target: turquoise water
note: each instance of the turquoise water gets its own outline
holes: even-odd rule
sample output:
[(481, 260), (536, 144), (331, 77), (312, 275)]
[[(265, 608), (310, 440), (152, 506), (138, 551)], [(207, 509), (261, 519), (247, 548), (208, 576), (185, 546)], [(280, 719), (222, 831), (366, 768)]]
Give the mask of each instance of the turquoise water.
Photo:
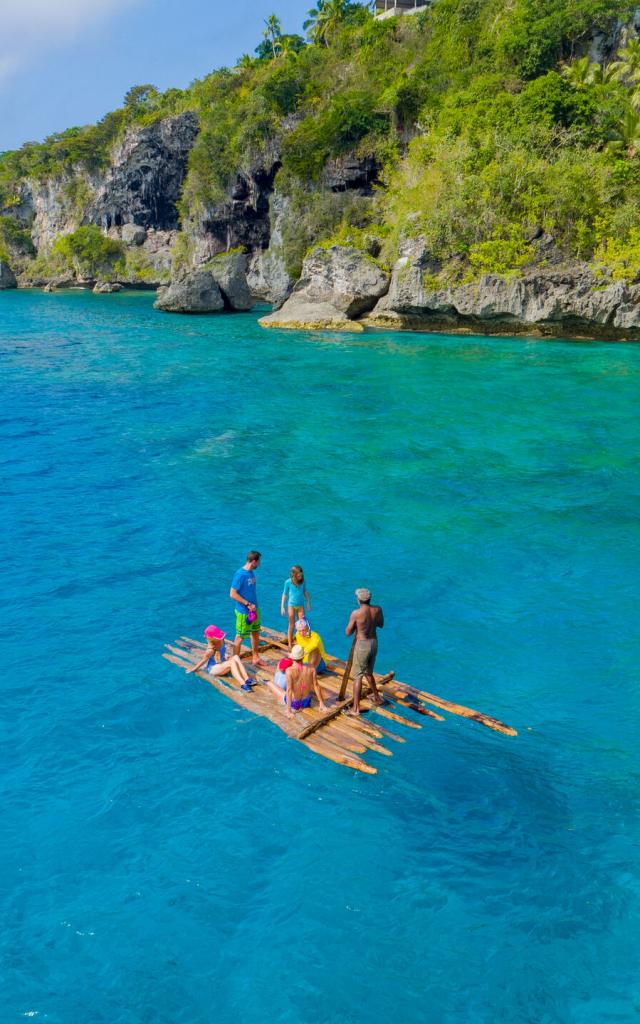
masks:
[[(151, 296), (18, 293), (0, 295), (1, 564), (1, 792), (4, 839), (0, 856), (1, 957), (0, 1021), (111, 1024), (352, 1024), (393, 1021), (456, 1024), (627, 1022), (638, 1018), (639, 806), (640, 346), (387, 334), (310, 336), (261, 331), (254, 315), (183, 319), (153, 312)], [(228, 581), (253, 545), (264, 553), (258, 586), (265, 622), (278, 625), (280, 587), (292, 561), (304, 565), (318, 625), (331, 651), (345, 651), (342, 633), (355, 586), (369, 585), (387, 613), (379, 664), (405, 679), (498, 716), (520, 730), (517, 739), (500, 736), (461, 719), (427, 721), (369, 778), (330, 764), (162, 660), (162, 643), (213, 621), (231, 629)]]

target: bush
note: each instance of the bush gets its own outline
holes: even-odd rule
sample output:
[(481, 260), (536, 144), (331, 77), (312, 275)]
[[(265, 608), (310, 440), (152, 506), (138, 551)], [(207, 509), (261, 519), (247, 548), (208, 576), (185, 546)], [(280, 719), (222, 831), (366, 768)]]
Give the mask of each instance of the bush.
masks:
[(58, 259), (65, 269), (71, 270), (78, 279), (91, 279), (107, 275), (113, 272), (114, 264), (123, 254), (124, 250), (122, 243), (104, 236), (97, 226), (91, 225), (79, 228), (71, 234), (59, 236), (53, 244), (51, 251), (52, 256)]
[(367, 226), (371, 213), (371, 200), (348, 193), (334, 193), (330, 191), (308, 191), (300, 188), (290, 195), (290, 209), (282, 227), (282, 243), (281, 250), (287, 271), (293, 277), (299, 277), (305, 253), (317, 243), (334, 235), (341, 225), (345, 232), (348, 227), (361, 228)]
[(509, 238), (494, 238), (471, 246), (469, 252), (469, 263), (475, 277), (489, 272), (500, 275), (509, 275), (515, 273), (518, 269), (531, 261), (534, 255), (534, 250), (532, 245), (526, 242), (516, 229), (512, 229)]
[(594, 255), (594, 261), (597, 271), (603, 274), (610, 274), (613, 280), (618, 281), (622, 280), (633, 283), (640, 279), (640, 226), (632, 226), (628, 231), (625, 237), (617, 237), (607, 236), (600, 239)]

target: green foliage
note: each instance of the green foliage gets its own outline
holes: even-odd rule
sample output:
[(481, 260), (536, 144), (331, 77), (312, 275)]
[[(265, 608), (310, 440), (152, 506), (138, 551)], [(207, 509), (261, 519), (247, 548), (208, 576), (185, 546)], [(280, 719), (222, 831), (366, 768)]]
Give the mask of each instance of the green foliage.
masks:
[(640, 226), (635, 226), (630, 228), (625, 237), (615, 237), (609, 236), (601, 238), (594, 254), (594, 261), (597, 268), (601, 273), (609, 273), (614, 280), (624, 280), (630, 283), (634, 283), (640, 279)]
[(0, 260), (9, 263), (13, 263), (13, 257), (22, 258), (28, 258), (33, 256), (35, 251), (30, 234), (18, 220), (10, 216), (0, 216)]
[(123, 255), (113, 263), (112, 267), (114, 276), (123, 281), (138, 284), (153, 284), (159, 281), (168, 282), (170, 275), (169, 271), (159, 271), (152, 265), (146, 252), (141, 248), (136, 247), (126, 249)]
[(502, 275), (510, 275), (526, 264), (531, 262), (534, 256), (534, 248), (519, 233), (514, 227), (507, 238), (494, 238), (474, 244), (470, 247), (468, 257), (472, 275), (477, 276), (487, 273)]
[[(539, 229), (551, 235), (562, 254), (611, 263), (612, 271), (636, 250), (633, 231), (640, 225), (640, 120), (640, 43), (628, 32), (624, 46), (607, 67), (592, 62), (587, 55), (595, 32), (608, 34), (631, 17), (633, 3), (625, 0), (436, 0), (416, 17), (375, 20), (363, 2), (319, 0), (305, 24), (310, 42), (283, 34), (277, 14), (268, 18), (255, 57), (243, 56), (232, 70), (221, 68), (183, 90), (137, 86), (127, 92), (122, 107), (93, 127), (72, 129), (0, 157), (0, 209), (19, 203), (22, 179), (56, 176), (72, 182), (64, 191), (80, 222), (88, 199), (75, 168), (94, 170), (105, 166), (111, 148), (127, 128), (186, 110), (197, 111), (201, 130), (191, 153), (180, 209), (185, 225), (205, 221), (231, 200), (229, 191), (238, 173), (271, 175), (280, 167), (275, 184), (291, 201), (291, 215), (284, 219), (282, 247), (288, 269), (295, 275), (309, 246), (338, 239), (371, 251), (381, 244), (383, 260), (393, 262), (401, 235), (423, 235), (433, 258), (476, 273), (514, 273), (536, 255), (536, 245), (526, 241)], [(326, 191), (326, 162), (352, 155), (373, 155), (383, 168), (383, 188), (374, 197)], [(174, 262), (188, 264), (192, 260), (185, 234), (177, 242)]]
[(287, 271), (293, 277), (299, 276), (303, 259), (307, 251), (321, 240), (332, 237), (338, 232), (351, 230), (365, 228), (371, 216), (371, 203), (368, 199), (349, 193), (335, 193), (323, 190), (309, 191), (300, 188), (290, 196), (290, 210), (282, 229), (282, 253)]
[(185, 232), (180, 232), (176, 238), (171, 250), (172, 264), (172, 272), (174, 276), (178, 276), (189, 269), (192, 265), (193, 253), (193, 245), (189, 236)]
[(58, 259), (64, 268), (71, 271), (80, 279), (92, 279), (110, 274), (113, 270), (115, 262), (123, 255), (123, 244), (104, 236), (97, 226), (92, 225), (79, 228), (72, 233), (58, 237), (52, 246), (51, 253), (53, 257)]

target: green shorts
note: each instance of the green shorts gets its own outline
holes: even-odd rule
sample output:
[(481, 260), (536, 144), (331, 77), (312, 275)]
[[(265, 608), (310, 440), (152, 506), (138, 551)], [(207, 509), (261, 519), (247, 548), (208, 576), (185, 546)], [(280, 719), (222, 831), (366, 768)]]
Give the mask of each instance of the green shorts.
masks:
[(252, 623), (247, 623), (247, 613), (243, 612), (235, 611), (235, 626), (236, 636), (243, 638), (247, 638), (253, 633), (259, 632), (261, 620), (259, 608), (257, 611), (257, 617)]

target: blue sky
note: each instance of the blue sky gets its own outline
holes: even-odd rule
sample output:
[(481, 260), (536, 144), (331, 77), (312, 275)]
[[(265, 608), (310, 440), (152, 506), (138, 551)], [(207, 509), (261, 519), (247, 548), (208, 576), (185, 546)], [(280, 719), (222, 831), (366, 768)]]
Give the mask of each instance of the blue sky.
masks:
[(243, 52), (252, 52), (260, 40), (264, 18), (275, 11), (282, 19), (284, 31), (299, 31), (312, 0), (140, 0), (0, 0), (2, 31), (0, 38), (0, 151), (17, 147), (26, 141), (37, 140), (66, 127), (93, 122), (120, 103), (130, 85), (150, 82), (161, 88), (186, 85), (216, 67), (233, 64)]

